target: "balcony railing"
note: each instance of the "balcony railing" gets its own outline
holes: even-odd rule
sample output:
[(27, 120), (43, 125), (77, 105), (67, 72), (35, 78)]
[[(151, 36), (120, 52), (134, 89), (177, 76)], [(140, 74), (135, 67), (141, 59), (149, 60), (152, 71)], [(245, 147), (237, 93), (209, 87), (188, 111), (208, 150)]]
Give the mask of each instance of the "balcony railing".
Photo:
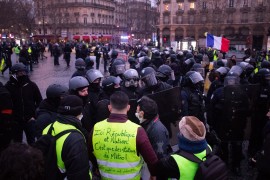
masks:
[(64, 3), (66, 2), (58, 2), (60, 3), (55, 3), (51, 5), (47, 6), (50, 8), (50, 7), (52, 8), (56, 7), (58, 8), (75, 7), (92, 7), (94, 8), (106, 10), (113, 11), (115, 10), (115, 7), (103, 5), (101, 4), (89, 2), (75, 2), (77, 3), (72, 2), (68, 3), (70, 2)]
[(163, 0), (163, 4), (169, 4), (171, 1), (172, 0)]

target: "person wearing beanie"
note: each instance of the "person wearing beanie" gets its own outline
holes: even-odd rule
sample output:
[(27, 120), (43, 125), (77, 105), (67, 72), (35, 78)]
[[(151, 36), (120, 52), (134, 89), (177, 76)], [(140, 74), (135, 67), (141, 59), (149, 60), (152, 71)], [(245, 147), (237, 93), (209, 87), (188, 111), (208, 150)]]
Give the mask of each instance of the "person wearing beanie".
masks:
[[(47, 134), (50, 128), (53, 128), (52, 135), (55, 136), (60, 133), (66, 130), (75, 130), (65, 135), (61, 136), (56, 142), (56, 146), (61, 148), (56, 148), (57, 162), (58, 167), (60, 171), (66, 173), (62, 176), (66, 176), (65, 179), (73, 180), (77, 179), (84, 180), (90, 180), (91, 178), (90, 168), (88, 159), (88, 155), (86, 141), (86, 137), (87, 135), (82, 127), (81, 122), (83, 107), (83, 102), (78, 96), (74, 95), (68, 95), (61, 98), (59, 106), (57, 112), (59, 113), (56, 118), (56, 121), (50, 124), (43, 130), (43, 134)], [(61, 157), (58, 156), (61, 155)]]
[(193, 154), (202, 160), (206, 155), (206, 149), (208, 145), (205, 138), (206, 134), (206, 130), (205, 126), (199, 119), (194, 116), (184, 116), (179, 123), (179, 127), (178, 142), (179, 150), (174, 154), (162, 159), (158, 162), (157, 169), (157, 175), (165, 179), (172, 178), (188, 180), (193, 180), (195, 176), (198, 166), (198, 164), (187, 159), (180, 155), (180, 151), (185, 151), (185, 152)]

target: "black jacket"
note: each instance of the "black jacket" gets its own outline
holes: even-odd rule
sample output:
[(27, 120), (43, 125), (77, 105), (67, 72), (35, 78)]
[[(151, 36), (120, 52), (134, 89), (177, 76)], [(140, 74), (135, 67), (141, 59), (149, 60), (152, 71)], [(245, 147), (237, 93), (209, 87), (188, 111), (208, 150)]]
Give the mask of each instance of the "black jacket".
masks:
[(12, 108), (13, 106), (10, 94), (0, 81), (0, 151), (6, 147), (10, 143), (12, 131), (13, 124), (12, 117)]
[(35, 133), (37, 138), (38, 138), (42, 135), (42, 131), (50, 124), (54, 122), (55, 122), (57, 114), (57, 109), (58, 107), (47, 99), (44, 99), (40, 104), (40, 105), (36, 113), (36, 120), (35, 127), (36, 133)]
[(39, 89), (38, 86), (27, 77), (26, 78), (24, 82), (19, 82), (12, 76), (11, 76), (9, 81), (7, 82), (5, 86), (8, 90), (10, 92), (13, 104), (13, 116), (15, 121), (24, 122), (26, 122), (30, 120), (30, 118), (35, 117), (35, 113), (36, 109), (39, 105), (42, 100), (42, 97)]
[(60, 123), (72, 125), (73, 126), (82, 132), (83, 133), (72, 132), (69, 134), (65, 141), (63, 145), (62, 152), (62, 159), (65, 165), (67, 177), (67, 179), (72, 180), (90, 180), (89, 169), (90, 169), (89, 165), (89, 161), (87, 148), (86, 141), (86, 134), (85, 134), (80, 122), (78, 119), (72, 116), (61, 115), (57, 115), (57, 119)]

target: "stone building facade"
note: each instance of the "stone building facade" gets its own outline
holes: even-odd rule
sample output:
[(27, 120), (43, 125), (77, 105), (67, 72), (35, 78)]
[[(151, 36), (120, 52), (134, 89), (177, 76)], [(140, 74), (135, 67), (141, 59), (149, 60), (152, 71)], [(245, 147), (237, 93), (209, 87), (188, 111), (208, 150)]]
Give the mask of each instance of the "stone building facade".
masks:
[(156, 26), (158, 18), (157, 8), (152, 6), (151, 5), (151, 1), (149, 0), (126, 0), (128, 9), (127, 12), (127, 22), (129, 29), (129, 34), (133, 35), (134, 40), (135, 39), (152, 39), (153, 36), (156, 32)]
[(170, 46), (171, 42), (176, 41), (179, 49), (185, 49), (191, 45), (198, 47), (202, 47), (205, 46), (205, 31), (217, 36), (223, 36), (231, 40), (231, 46), (239, 50), (248, 47), (259, 49), (266, 49), (270, 38), (270, 0), (159, 0), (158, 5), (159, 21), (157, 27), (158, 27), (160, 43), (164, 46)]
[(127, 21), (126, 12), (126, 4), (124, 0), (34, 0), (36, 18), (37, 30), (35, 35), (41, 37), (46, 38), (52, 36), (62, 37), (62, 39), (75, 40), (83, 40), (87, 42), (98, 41), (104, 41), (108, 42), (113, 41), (116, 36), (121, 34), (127, 30), (127, 26), (126, 21)]

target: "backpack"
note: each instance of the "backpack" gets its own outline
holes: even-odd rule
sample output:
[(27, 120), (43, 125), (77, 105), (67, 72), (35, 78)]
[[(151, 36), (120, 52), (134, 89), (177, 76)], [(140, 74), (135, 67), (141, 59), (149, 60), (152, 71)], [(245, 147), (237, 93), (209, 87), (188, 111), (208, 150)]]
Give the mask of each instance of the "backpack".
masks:
[(205, 160), (203, 161), (197, 157), (193, 154), (184, 151), (180, 151), (179, 154), (185, 158), (193, 162), (195, 162), (199, 164), (199, 166), (195, 175), (194, 180), (227, 180), (228, 178), (228, 170), (225, 163), (217, 156), (213, 154), (208, 146), (207, 145), (206, 151), (206, 155), (204, 158)]
[(65, 173), (61, 173), (57, 165), (56, 145), (56, 143), (57, 139), (58, 139), (64, 135), (71, 132), (78, 132), (78, 130), (72, 129), (67, 130), (63, 131), (58, 134), (54, 136), (52, 135), (53, 127), (54, 123), (52, 123), (47, 133), (48, 134), (43, 135), (37, 140), (33, 146), (38, 149), (42, 151), (44, 160), (45, 178), (44, 177), (45, 180), (60, 179), (64, 179), (65, 175), (66, 177)]

